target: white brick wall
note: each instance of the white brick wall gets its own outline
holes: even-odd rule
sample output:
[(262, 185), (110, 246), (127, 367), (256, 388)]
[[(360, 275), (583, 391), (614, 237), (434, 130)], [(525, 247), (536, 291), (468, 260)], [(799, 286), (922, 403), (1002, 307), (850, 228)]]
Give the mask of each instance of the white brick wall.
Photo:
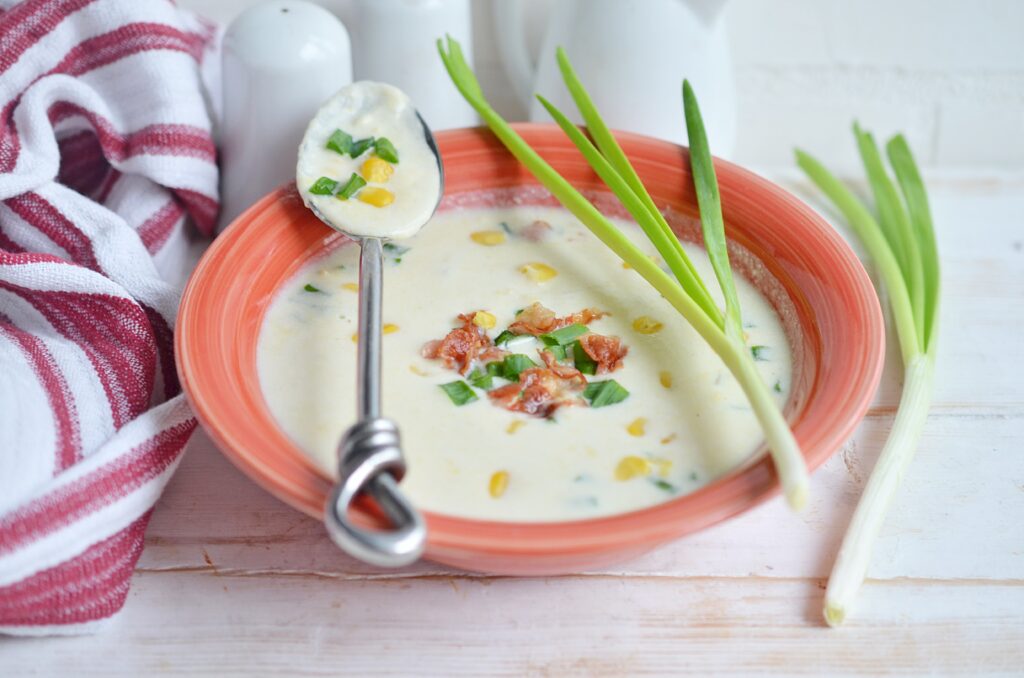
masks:
[[(849, 126), (855, 117), (882, 139), (896, 131), (904, 131), (922, 163), (926, 166), (1024, 170), (1024, 0), (730, 0), (725, 12), (733, 52), (739, 99), (737, 161), (763, 167), (791, 166), (792, 147), (800, 145), (841, 170), (856, 170), (857, 162)], [(500, 111), (516, 120), (524, 112), (513, 96), (496, 52), (490, 11), (493, 3), (506, 0), (473, 0), (477, 68), (485, 88)], [(183, 0), (179, 2), (224, 22), (255, 0)], [(526, 0), (529, 35), (537, 46), (549, 0)], [(350, 17), (350, 0), (320, 0), (344, 20)]]

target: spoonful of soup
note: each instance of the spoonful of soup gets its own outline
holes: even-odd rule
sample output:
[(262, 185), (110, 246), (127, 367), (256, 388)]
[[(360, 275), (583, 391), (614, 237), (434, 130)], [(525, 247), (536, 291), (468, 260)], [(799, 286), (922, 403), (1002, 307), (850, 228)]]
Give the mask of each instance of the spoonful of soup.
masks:
[[(387, 84), (363, 81), (346, 86), (322, 106), (308, 126), (298, 152), (296, 183), (305, 204), (328, 226), (356, 240), (360, 246), (357, 396), (357, 422), (344, 434), (338, 448), (339, 478), (325, 509), (325, 524), (333, 540), (346, 552), (379, 566), (402, 566), (417, 560), (424, 550), (426, 534), (424, 520), (397, 487), (405, 469), (397, 424), (381, 416), (381, 363), (383, 250), (388, 240), (413, 237), (434, 214), (443, 192), (443, 169), (433, 136), (405, 93)], [(348, 515), (352, 501), (364, 494), (373, 498), (390, 524), (387, 529), (370, 529), (354, 524)]]

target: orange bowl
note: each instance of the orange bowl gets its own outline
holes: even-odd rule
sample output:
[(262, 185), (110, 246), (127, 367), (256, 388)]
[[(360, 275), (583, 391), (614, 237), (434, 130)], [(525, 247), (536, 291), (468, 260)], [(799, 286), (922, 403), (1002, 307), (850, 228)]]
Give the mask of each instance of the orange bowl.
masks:
[[(199, 421), (226, 456), (265, 489), (299, 510), (319, 519), (332, 483), (279, 428), (264, 402), (256, 370), (257, 341), (265, 312), (278, 289), (309, 260), (346, 239), (320, 223), (304, 206), (291, 185), (269, 194), (236, 219), (210, 247), (192, 275), (183, 296), (175, 337), (180, 380)], [(752, 254), (733, 258), (782, 314), (793, 353), (793, 386), (786, 413), (810, 469), (821, 465), (851, 434), (869, 406), (880, 377), (884, 351), (884, 328), (877, 296), (860, 262), (834, 230), (808, 207), (783, 189), (730, 163), (715, 160), (727, 232), (733, 252)], [(465, 569), (519, 575), (553, 574), (611, 565), (750, 509), (780, 491), (770, 458), (763, 451), (749, 462), (692, 493), (646, 509), (596, 519), (548, 523), (517, 523), (482, 521), (428, 513), (427, 559)], [(485, 128), (446, 131), (437, 135), (447, 181), (442, 209), (474, 201), (474, 194), (537, 183)], [(672, 224), (682, 238), (696, 238), (696, 204), (686, 149), (668, 142), (622, 133), (619, 141), (656, 202), (680, 216)], [(560, 173), (581, 190), (606, 193), (606, 188), (559, 129), (552, 125), (522, 124), (513, 126)], [(622, 211), (615, 200), (602, 197), (597, 204), (610, 212)], [(362, 505), (361, 520), (374, 521), (372, 511)]]

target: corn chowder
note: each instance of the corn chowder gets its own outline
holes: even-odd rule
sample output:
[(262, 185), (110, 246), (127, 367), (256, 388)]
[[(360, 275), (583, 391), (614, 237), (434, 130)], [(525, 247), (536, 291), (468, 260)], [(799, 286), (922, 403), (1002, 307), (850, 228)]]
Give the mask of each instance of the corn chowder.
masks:
[[(460, 517), (505, 521), (554, 521), (595, 517), (647, 507), (691, 491), (743, 462), (763, 444), (761, 429), (738, 384), (711, 349), (663, 298), (605, 247), (567, 211), (555, 207), (519, 206), (504, 208), (466, 208), (440, 213), (411, 241), (386, 246), (384, 413), (401, 425), (409, 471), (401, 486), (421, 509)], [(308, 265), (281, 290), (265, 316), (258, 347), (258, 371), (265, 399), (281, 427), (317, 465), (334, 475), (338, 440), (355, 418), (358, 247), (343, 246)], [(790, 389), (791, 357), (779, 317), (751, 284), (740, 277), (737, 282), (748, 341), (759, 369), (781, 407)], [(653, 248), (634, 223), (615, 221), (637, 245), (655, 257)], [(703, 249), (685, 245), (702, 277), (714, 278)]]

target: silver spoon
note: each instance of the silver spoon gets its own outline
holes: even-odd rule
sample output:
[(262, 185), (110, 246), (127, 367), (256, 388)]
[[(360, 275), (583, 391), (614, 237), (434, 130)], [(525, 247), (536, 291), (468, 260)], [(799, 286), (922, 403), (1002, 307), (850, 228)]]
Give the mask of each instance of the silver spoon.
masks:
[[(338, 448), (339, 480), (329, 497), (325, 509), (325, 523), (332, 540), (346, 552), (370, 564), (386, 567), (401, 567), (417, 561), (424, 551), (427, 533), (424, 519), (397, 486), (406, 470), (397, 424), (381, 416), (383, 238), (353, 234), (326, 218), (311, 202), (308, 206), (320, 220), (330, 227), (356, 240), (361, 248), (358, 317), (357, 421), (343, 436)], [(387, 530), (370, 530), (357, 525), (348, 517), (351, 504), (360, 494), (368, 494), (381, 509), (389, 524)], [(435, 140), (427, 124), (417, 111), (426, 141), (437, 162), (440, 183), (435, 211), (443, 194), (444, 184), (443, 166)]]

